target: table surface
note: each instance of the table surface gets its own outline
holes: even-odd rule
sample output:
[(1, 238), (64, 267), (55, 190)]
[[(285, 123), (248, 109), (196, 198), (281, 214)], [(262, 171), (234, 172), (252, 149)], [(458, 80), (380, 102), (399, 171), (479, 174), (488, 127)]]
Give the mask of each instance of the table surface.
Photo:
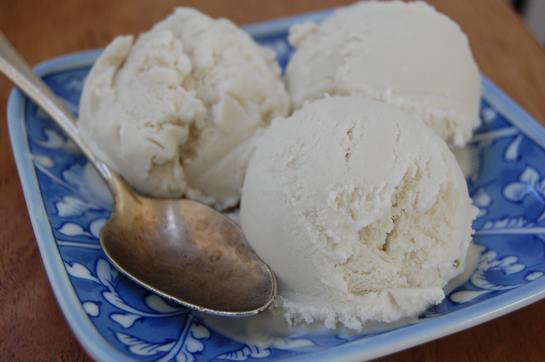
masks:
[[(73, 336), (60, 311), (47, 280), (27, 213), (9, 142), (4, 111), (2, 109), (0, 131), (0, 200), (4, 200), (0, 209), (0, 332), (0, 359), (14, 361), (50, 361), (54, 360), (85, 361), (90, 360)], [(0, 28), (28, 61), (32, 64), (66, 53), (105, 46), (115, 35), (126, 33), (137, 33), (145, 30), (168, 14), (181, 1), (167, 0), (158, 1), (144, 0), (66, 0), (51, 2), (36, 0), (2, 1), (0, 5)], [(500, 0), (436, 0), (430, 2), (459, 23), (469, 37), (473, 51), (480, 69), (517, 102), (539, 121), (545, 124), (545, 51), (532, 37), (518, 17)], [(545, 300), (498, 319), (456, 334), (383, 358), (384, 361), (414, 361), (431, 360), (454, 361), (499, 361), (508, 360), (545, 361), (545, 345), (542, 341), (542, 327), (545, 323)], [(344, 0), (281, 0), (267, 1), (245, 0), (187, 0), (182, 4), (198, 8), (214, 17), (227, 17), (239, 24), (261, 21), (272, 18), (346, 4)], [(0, 75), (0, 109), (5, 106), (11, 85)]]

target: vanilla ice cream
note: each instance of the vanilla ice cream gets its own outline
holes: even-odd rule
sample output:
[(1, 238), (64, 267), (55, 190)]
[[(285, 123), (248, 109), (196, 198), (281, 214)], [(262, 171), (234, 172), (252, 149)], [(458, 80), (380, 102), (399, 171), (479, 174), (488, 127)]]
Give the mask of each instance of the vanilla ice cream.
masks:
[(331, 329), (339, 324), (358, 330), (368, 321), (390, 322), (404, 317), (416, 315), (444, 298), (443, 286), (462, 270), (472, 231), (472, 221), (477, 211), (471, 204), (464, 176), (444, 141), (418, 119), (388, 104), (360, 97), (332, 97), (309, 102), (287, 119), (276, 119), (264, 133), (250, 161), (242, 192), (241, 207), (241, 225), (252, 247), (275, 271), (279, 284), (279, 296), (275, 303), (291, 322), (323, 322)]
[(228, 20), (221, 19), (215, 20), (192, 9), (179, 7), (174, 13), (135, 40), (130, 36), (122, 36), (115, 39), (99, 57), (86, 80), (81, 101), (79, 125), (82, 134), (98, 156), (123, 175), (126, 180), (142, 193), (159, 197), (175, 197), (186, 196), (224, 208), (234, 205), (238, 202), (246, 166), (254, 144), (254, 134), (274, 117), (287, 115), (290, 105), (273, 52), (259, 46), (245, 33)]
[(306, 23), (293, 26), (290, 33), (290, 42), (297, 49), (287, 68), (288, 90), (296, 107), (300, 107), (305, 101), (319, 98), (326, 94), (333, 95), (362, 95), (394, 105), (403, 110), (418, 115), (446, 141), (457, 146), (462, 146), (470, 139), (473, 129), (479, 124), (480, 81), (478, 69), (472, 55), (467, 38), (457, 24), (425, 3), (381, 2), (370, 1), (356, 4), (339, 10), (322, 24)]

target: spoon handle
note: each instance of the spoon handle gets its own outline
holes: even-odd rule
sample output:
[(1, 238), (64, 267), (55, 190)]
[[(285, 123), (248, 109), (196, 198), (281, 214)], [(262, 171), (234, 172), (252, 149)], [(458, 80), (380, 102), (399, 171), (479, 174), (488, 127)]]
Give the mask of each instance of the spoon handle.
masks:
[(111, 191), (115, 194), (121, 181), (119, 176), (93, 154), (88, 146), (80, 136), (77, 128), (75, 119), (60, 101), (49, 89), (42, 80), (33, 74), (29, 66), (13, 47), (0, 31), (0, 71), (2, 72), (29, 97), (43, 109), (81, 150), (83, 153), (99, 172), (108, 185)]

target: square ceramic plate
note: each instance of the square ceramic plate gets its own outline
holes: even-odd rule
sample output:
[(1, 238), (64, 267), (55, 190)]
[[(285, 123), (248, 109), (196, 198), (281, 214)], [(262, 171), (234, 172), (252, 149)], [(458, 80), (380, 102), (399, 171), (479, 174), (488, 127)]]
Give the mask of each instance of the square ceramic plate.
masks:
[[(482, 122), (467, 152), (477, 160), (468, 177), (470, 192), (480, 211), (473, 227), (477, 230), (475, 240), (480, 252), (477, 268), (468, 281), (450, 293), (444, 301), (407, 325), (390, 330), (348, 337), (325, 331), (290, 335), (268, 348), (261, 348), (248, 342), (235, 341), (213, 330), (200, 315), (166, 303), (120, 275), (107, 261), (99, 246), (97, 236), (111, 209), (111, 202), (100, 181), (83, 157), (49, 119), (17, 90), (11, 94), (8, 106), (9, 130), (19, 173), (37, 241), (50, 282), (64, 314), (76, 336), (91, 356), (98, 360), (191, 361), (218, 360), (236, 361), (251, 360), (363, 360), (395, 352), (475, 325), (522, 307), (545, 296), (545, 130), (491, 83), (483, 77)], [(100, 52), (92, 51), (57, 58), (39, 65), (36, 71), (73, 112), (77, 113), (79, 98), (85, 76)], [(288, 25), (310, 19), (319, 20), (329, 13), (324, 11), (245, 27), (259, 42), (276, 50), (280, 64), (284, 67), (292, 50), (286, 40)]]

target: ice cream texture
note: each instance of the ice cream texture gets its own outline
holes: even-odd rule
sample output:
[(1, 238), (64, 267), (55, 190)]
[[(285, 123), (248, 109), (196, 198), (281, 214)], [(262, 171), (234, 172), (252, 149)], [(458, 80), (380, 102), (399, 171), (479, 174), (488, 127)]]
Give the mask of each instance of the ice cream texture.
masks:
[(420, 117), (444, 139), (452, 145), (462, 146), (470, 139), (473, 129), (479, 124), (480, 84), (479, 73), (466, 36), (457, 24), (424, 2), (405, 2), (366, 1), (340, 9), (321, 24), (307, 23), (295, 25), (290, 32), (290, 41), (296, 50), (287, 68), (288, 90), (296, 107), (301, 107), (305, 101), (319, 98), (325, 95), (351, 95), (358, 94), (388, 103)]
[(97, 60), (86, 80), (80, 104), (79, 129), (96, 154), (116, 170), (141, 193), (158, 197), (188, 197), (214, 205), (221, 209), (237, 204), (247, 163), (255, 143), (254, 135), (259, 128), (266, 126), (273, 117), (287, 115), (291, 106), (272, 52), (259, 46), (245, 33), (228, 20), (221, 19), (215, 20), (193, 9), (177, 8), (174, 13), (134, 40), (133, 36), (121, 36), (114, 39)]
[(471, 204), (465, 180), (459, 167), (445, 142), (417, 118), (383, 102), (353, 96), (325, 98), (307, 103), (287, 119), (276, 119), (264, 133), (250, 161), (242, 192), (241, 207), (241, 225), (250, 245), (273, 268), (279, 283), (279, 294), (275, 306), (291, 322), (323, 322), (329, 329), (340, 325), (360, 331), (368, 321), (390, 322), (419, 313), (444, 299), (443, 287), (462, 270), (472, 231), (472, 223), (477, 211)]

